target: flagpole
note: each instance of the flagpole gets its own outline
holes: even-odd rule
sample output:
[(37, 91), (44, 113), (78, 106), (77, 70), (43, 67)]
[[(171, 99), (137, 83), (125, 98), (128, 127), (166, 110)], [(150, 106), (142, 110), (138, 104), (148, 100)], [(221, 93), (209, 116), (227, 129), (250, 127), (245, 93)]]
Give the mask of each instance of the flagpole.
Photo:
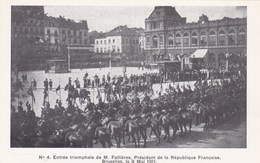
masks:
[[(61, 87), (59, 91), (60, 93), (59, 98), (60, 96), (60, 102), (61, 100)], [(60, 76), (59, 78), (59, 87), (60, 85)]]
[[(33, 106), (33, 102), (34, 104), (33, 100), (33, 96), (31, 96), (32, 98), (32, 111), (34, 111)], [(33, 91), (32, 89), (32, 93), (33, 95)]]

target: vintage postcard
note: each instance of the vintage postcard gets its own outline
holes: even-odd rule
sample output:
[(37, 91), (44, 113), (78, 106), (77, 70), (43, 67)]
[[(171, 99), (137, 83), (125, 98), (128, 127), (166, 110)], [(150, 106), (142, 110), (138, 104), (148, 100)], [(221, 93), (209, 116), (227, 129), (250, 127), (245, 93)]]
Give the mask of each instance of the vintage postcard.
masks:
[(0, 158), (5, 162), (24, 161), (49, 162), (89, 162), (112, 163), (148, 163), (201, 161), (214, 162), (244, 161), (257, 162), (257, 144), (253, 142), (260, 131), (253, 129), (254, 123), (258, 123), (255, 111), (257, 107), (257, 82), (257, 78), (251, 78), (252, 74), (257, 73), (258, 67), (255, 63), (259, 57), (255, 46), (260, 42), (256, 35), (259, 24), (257, 18), (259, 3), (239, 1), (219, 2), (200, 1), (196, 3), (192, 1), (151, 3), (145, 2), (118, 3), (112, 2), (89, 2), (25, 3), (3, 3), (0, 13), (3, 24), (1, 43), (4, 48), (1, 58), (3, 77), (1, 98), (5, 99), (1, 114), (4, 126), (4, 139), (0, 141), (5, 150)]

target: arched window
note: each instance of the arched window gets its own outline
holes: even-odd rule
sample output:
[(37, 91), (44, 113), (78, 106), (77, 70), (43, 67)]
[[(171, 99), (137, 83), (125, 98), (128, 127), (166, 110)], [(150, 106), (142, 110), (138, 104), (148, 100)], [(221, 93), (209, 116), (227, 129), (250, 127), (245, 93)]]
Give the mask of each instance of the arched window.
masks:
[(158, 47), (158, 38), (155, 34), (152, 38), (153, 43), (153, 47)]
[(192, 35), (192, 43), (191, 41), (192, 45), (193, 46), (197, 46), (198, 44), (198, 36), (196, 32), (193, 32)]
[(182, 45), (182, 42), (180, 33), (177, 33), (176, 36), (176, 41), (175, 45), (178, 47)]
[(245, 29), (241, 28), (238, 33), (238, 44), (242, 45), (246, 44), (246, 34)]
[(226, 43), (226, 36), (224, 35), (226, 35), (224, 31), (225, 30), (221, 30), (219, 31), (218, 40), (218, 44), (221, 45), (225, 45)]
[(171, 33), (168, 37), (168, 46), (173, 47), (174, 42), (174, 38), (172, 34)]
[(236, 41), (235, 43), (235, 31), (233, 29), (229, 31), (228, 36), (228, 44), (231, 45), (235, 45)]
[(215, 31), (211, 31), (209, 34), (209, 45), (212, 46), (216, 46), (216, 32)]
[(183, 42), (184, 46), (189, 46), (189, 42), (190, 38), (189, 40), (189, 34), (188, 33), (184, 33), (183, 38)]
[(206, 32), (202, 31), (204, 32), (201, 32), (200, 41), (200, 45), (203, 46), (207, 46), (207, 37)]

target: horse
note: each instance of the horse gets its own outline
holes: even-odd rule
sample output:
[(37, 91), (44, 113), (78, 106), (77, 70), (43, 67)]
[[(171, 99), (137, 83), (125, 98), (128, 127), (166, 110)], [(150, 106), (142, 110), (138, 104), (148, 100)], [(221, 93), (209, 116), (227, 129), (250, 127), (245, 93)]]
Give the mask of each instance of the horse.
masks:
[(146, 119), (147, 123), (147, 126), (151, 128), (150, 136), (151, 138), (152, 132), (155, 134), (157, 140), (157, 144), (161, 143), (160, 142), (160, 137), (161, 133), (160, 128), (160, 123), (159, 119), (154, 116), (150, 116)]
[[(137, 121), (136, 121), (132, 119), (128, 120), (127, 120), (125, 124), (125, 129), (129, 134), (129, 136), (131, 136), (135, 145), (135, 149), (137, 146), (139, 149), (140, 145), (140, 134), (139, 136), (140, 127)], [(135, 136), (136, 134), (136, 138)], [(136, 141), (137, 139), (137, 143)]]
[(170, 128), (170, 126), (173, 130), (172, 140), (175, 140), (175, 136), (178, 129), (178, 124), (179, 116), (177, 114), (169, 113), (165, 113), (167, 114), (163, 114), (159, 117), (160, 125), (164, 128), (165, 134), (164, 139), (168, 138), (167, 141), (167, 142), (171, 143)]
[(66, 91), (68, 91), (68, 96), (66, 100), (67, 101), (73, 100), (72, 101), (74, 104), (75, 102), (77, 97), (78, 98), (79, 97), (79, 93), (77, 89), (76, 89), (71, 85), (67, 84), (64, 89)]
[(109, 149), (112, 146), (111, 137), (108, 129), (107, 126), (100, 126), (98, 127), (97, 127), (95, 131), (95, 135), (96, 139), (100, 142), (103, 148), (106, 148), (106, 144), (107, 144)]
[(124, 126), (127, 119), (127, 117), (121, 117), (119, 121), (111, 121), (108, 123), (108, 127), (109, 131), (116, 141), (118, 149), (119, 147), (120, 149), (121, 138), (123, 138), (123, 144), (125, 144), (124, 131)]
[(72, 147), (83, 147), (83, 138), (81, 134), (80, 135), (80, 130), (82, 129), (77, 129), (79, 130), (75, 132), (75, 131), (68, 132), (65, 137), (65, 146)]
[[(179, 114), (180, 118), (179, 116), (179, 124), (181, 132), (181, 135), (185, 135), (187, 132), (187, 127), (185, 126), (189, 125), (189, 133), (191, 132), (193, 117), (192, 112), (187, 110), (183, 111), (182, 110)], [(185, 132), (183, 134), (183, 130), (184, 128)]]
[(79, 94), (80, 103), (84, 103), (85, 99), (87, 99), (89, 97), (90, 93), (90, 91), (88, 91), (85, 89), (80, 89)]

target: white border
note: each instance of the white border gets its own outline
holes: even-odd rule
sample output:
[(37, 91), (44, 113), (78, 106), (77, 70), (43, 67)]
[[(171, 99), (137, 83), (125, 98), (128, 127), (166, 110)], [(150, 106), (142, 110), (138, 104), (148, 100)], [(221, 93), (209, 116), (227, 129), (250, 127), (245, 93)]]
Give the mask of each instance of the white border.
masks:
[[(219, 161), (204, 161), (207, 162), (230, 162), (234, 161), (239, 162), (260, 162), (260, 157), (259, 153), (260, 149), (260, 145), (259, 141), (260, 137), (260, 129), (259, 124), (260, 120), (259, 91), (259, 63), (260, 55), (259, 51), (260, 37), (260, 26), (259, 22), (260, 10), (260, 5), (259, 1), (208, 1), (184, 0), (168, 1), (164, 0), (158, 1), (153, 0), (151, 1), (146, 0), (138, 1), (137, 0), (127, 1), (96, 0), (94, 1), (84, 0), (80, 1), (76, 0), (62, 0), (58, 1), (48, 0), (43, 1), (27, 0), (17, 0), (15, 1), (0, 1), (0, 49), (0, 87), (0, 123), (1, 127), (0, 134), (0, 162), (12, 163), (17, 162), (21, 163), (26, 162), (46, 162), (47, 161), (37, 159), (39, 155), (50, 155), (54, 154), (61, 155), (112, 155), (110, 154), (119, 155), (180, 155), (178, 156), (187, 155), (191, 156), (196, 155), (219, 156), (223, 159)], [(178, 149), (173, 148), (161, 149), (154, 148), (142, 149), (84, 149), (61, 149), (43, 148), (45, 149), (34, 148), (26, 149), (10, 148), (10, 102), (10, 33), (10, 13), (11, 5), (23, 5), (21, 4), (40, 5), (72, 5), (74, 6), (85, 5), (99, 6), (97, 5), (138, 6), (143, 6), (147, 5), (151, 6), (160, 5), (183, 6), (247, 6), (247, 19), (248, 23), (247, 27), (248, 47), (247, 45), (248, 86), (247, 95), (248, 99), (247, 104), (247, 148), (239, 149), (214, 149), (210, 148), (188, 149), (184, 148)], [(54, 161), (57, 162), (96, 162), (100, 163), (100, 160), (86, 160), (82, 161), (62, 160)], [(177, 160), (166, 160), (158, 161), (157, 159), (157, 163), (166, 162), (173, 162)], [(187, 162), (187, 160), (183, 161), (177, 161), (180, 162)], [(195, 162), (199, 162), (202, 160), (196, 160)]]

